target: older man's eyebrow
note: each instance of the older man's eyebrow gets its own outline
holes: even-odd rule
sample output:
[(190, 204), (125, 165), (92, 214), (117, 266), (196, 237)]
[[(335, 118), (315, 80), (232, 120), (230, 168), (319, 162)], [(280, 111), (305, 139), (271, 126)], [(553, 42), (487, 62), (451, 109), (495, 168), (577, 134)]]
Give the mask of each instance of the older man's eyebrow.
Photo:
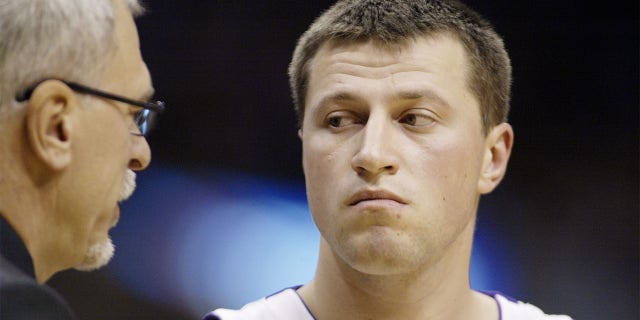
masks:
[(152, 99), (155, 93), (155, 89), (152, 87), (145, 91), (145, 92), (141, 97), (140, 99), (143, 101), (148, 101)]

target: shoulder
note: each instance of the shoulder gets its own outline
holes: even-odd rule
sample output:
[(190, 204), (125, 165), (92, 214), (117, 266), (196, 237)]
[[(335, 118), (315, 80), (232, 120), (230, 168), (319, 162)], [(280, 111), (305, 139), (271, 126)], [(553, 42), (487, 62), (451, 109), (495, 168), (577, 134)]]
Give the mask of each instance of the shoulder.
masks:
[(44, 285), (39, 284), (33, 279), (21, 271), (1, 256), (0, 257), (0, 318), (4, 320), (19, 319), (39, 319), (58, 320), (75, 319), (69, 307), (59, 294), (49, 287)]
[(247, 304), (240, 309), (236, 310), (226, 309), (217, 309), (205, 316), (203, 320), (237, 320), (241, 319), (252, 320), (315, 320), (296, 292), (294, 288), (287, 288), (270, 296), (262, 298), (253, 302)]
[(488, 294), (494, 297), (499, 306), (500, 312), (500, 319), (503, 320), (572, 320), (568, 315), (552, 315), (544, 313), (541, 309), (531, 304), (516, 300), (501, 293), (492, 292)]

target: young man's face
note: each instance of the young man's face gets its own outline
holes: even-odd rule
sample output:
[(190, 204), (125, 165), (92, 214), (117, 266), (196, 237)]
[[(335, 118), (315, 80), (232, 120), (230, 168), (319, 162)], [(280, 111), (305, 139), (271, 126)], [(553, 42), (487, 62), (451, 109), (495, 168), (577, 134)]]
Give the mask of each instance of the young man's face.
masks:
[[(67, 207), (62, 219), (69, 229), (73, 229), (76, 240), (74, 249), (84, 256), (84, 261), (75, 266), (81, 269), (92, 269), (106, 264), (113, 253), (108, 233), (118, 220), (120, 215), (118, 204), (126, 195), (133, 191), (131, 185), (135, 180), (132, 170), (144, 170), (150, 162), (150, 149), (144, 137), (134, 136), (131, 132), (137, 132), (132, 113), (137, 108), (126, 104), (96, 97), (86, 97), (81, 100), (73, 140), (74, 147), (73, 161), (65, 178), (65, 182), (70, 198), (65, 201)], [(136, 100), (146, 100), (152, 88), (149, 72), (141, 57), (137, 31), (132, 17), (123, 0), (114, 0), (115, 18), (115, 41), (118, 48), (109, 65), (107, 73), (100, 83), (87, 85), (109, 92)]]
[(303, 165), (310, 209), (322, 236), (337, 256), (352, 267), (366, 273), (383, 274), (415, 270), (441, 256), (464, 230), (472, 230), (480, 194), (490, 191), (481, 182), (481, 172), (490, 160), (486, 139), (483, 135), (478, 101), (466, 86), (469, 68), (463, 46), (451, 36), (440, 35), (409, 41), (399, 49), (386, 49), (373, 42), (322, 46), (310, 65), (310, 79), (305, 103), (306, 108), (300, 135), (303, 145)]

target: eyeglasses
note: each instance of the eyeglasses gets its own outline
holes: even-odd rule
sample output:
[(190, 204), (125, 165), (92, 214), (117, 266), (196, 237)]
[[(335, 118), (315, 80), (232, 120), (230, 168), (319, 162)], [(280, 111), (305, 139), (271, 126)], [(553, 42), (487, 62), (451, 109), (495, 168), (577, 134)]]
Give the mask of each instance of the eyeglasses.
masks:
[[(145, 136), (149, 131), (151, 127), (151, 123), (154, 117), (155, 113), (160, 113), (164, 111), (166, 105), (161, 101), (154, 101), (146, 102), (133, 100), (128, 98), (99, 90), (75, 83), (59, 79), (54, 79), (62, 82), (68, 86), (68, 87), (77, 92), (96, 96), (121, 102), (142, 108), (144, 108), (134, 115), (134, 121), (138, 129), (138, 132), (131, 132), (131, 134), (139, 136)], [(33, 92), (39, 84), (47, 80), (43, 80), (26, 89), (25, 91), (16, 95), (15, 99), (19, 102), (23, 102), (30, 99)]]

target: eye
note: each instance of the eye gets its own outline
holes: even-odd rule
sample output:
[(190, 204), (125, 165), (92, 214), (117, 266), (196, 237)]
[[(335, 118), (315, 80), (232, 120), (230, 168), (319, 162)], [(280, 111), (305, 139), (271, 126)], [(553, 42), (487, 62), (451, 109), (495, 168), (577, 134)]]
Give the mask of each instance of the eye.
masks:
[(427, 127), (431, 125), (435, 122), (434, 118), (426, 111), (418, 110), (414, 110), (406, 113), (399, 119), (399, 122), (405, 124), (409, 126), (418, 127)]
[(328, 115), (326, 119), (326, 122), (329, 127), (336, 128), (341, 128), (356, 124), (363, 123), (360, 119), (354, 115), (348, 112), (342, 111), (336, 111), (338, 112), (333, 112)]
[(140, 109), (132, 113), (133, 118), (136, 125), (138, 125), (143, 122), (144, 122), (148, 113), (148, 110), (144, 109)]

